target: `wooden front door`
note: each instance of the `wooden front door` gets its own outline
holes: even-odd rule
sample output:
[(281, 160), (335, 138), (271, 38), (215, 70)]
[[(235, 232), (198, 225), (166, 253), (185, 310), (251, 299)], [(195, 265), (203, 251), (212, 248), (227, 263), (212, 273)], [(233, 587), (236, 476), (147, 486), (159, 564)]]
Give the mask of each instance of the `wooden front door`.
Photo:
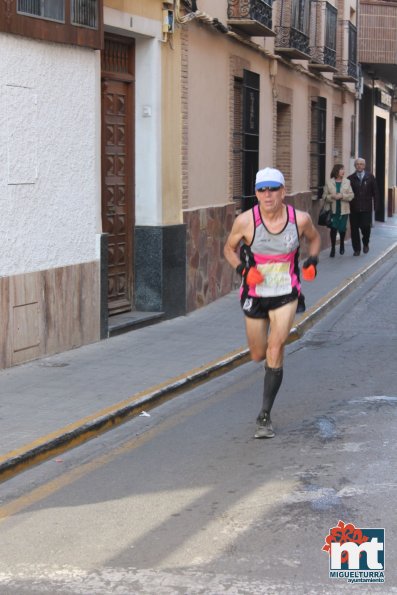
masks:
[(109, 315), (132, 310), (133, 305), (133, 282), (134, 274), (133, 267), (134, 213), (135, 209), (134, 188), (134, 51), (133, 40), (105, 38), (105, 46), (102, 55), (102, 219), (103, 231), (108, 234), (108, 301)]

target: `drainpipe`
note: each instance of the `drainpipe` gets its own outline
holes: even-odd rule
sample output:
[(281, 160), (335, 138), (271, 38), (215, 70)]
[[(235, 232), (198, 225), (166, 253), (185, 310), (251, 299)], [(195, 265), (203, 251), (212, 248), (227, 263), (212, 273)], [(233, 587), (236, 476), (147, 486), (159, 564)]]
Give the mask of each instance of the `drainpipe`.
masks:
[(376, 159), (374, 150), (375, 146), (374, 138), (375, 130), (375, 77), (374, 73), (371, 74), (372, 82), (371, 104), (372, 103), (371, 109), (372, 113), (371, 122), (371, 162), (370, 166), (372, 172), (376, 175), (375, 169)]
[[(362, 97), (364, 81), (363, 76), (361, 65), (358, 60), (358, 48), (356, 49), (357, 55), (357, 60), (358, 62), (357, 67), (359, 76), (358, 79), (358, 83), (356, 86), (356, 97), (354, 106), (355, 128), (355, 142), (354, 161), (361, 153), (359, 150), (359, 140), (360, 118), (360, 102)], [(360, 32), (359, 22), (360, 4), (360, 0), (356, 0), (356, 8), (357, 42), (358, 46)]]

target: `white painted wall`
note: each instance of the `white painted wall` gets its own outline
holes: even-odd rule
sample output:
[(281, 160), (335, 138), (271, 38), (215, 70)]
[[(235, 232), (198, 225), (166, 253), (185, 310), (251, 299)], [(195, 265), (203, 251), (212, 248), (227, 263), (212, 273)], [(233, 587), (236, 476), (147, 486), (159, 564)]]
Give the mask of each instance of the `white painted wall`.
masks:
[[(135, 205), (136, 225), (144, 225), (151, 226), (162, 225), (162, 188), (161, 165), (161, 133), (162, 129), (161, 114), (161, 49), (159, 40), (136, 38), (136, 80), (135, 155), (135, 178), (136, 182), (135, 195)], [(150, 115), (145, 115), (148, 110)]]
[(58, 44), (37, 41), (0, 33), (0, 236), (1, 240), (0, 261), (0, 277), (92, 261), (99, 258), (97, 234), (101, 229), (100, 212), (100, 55), (97, 51)]

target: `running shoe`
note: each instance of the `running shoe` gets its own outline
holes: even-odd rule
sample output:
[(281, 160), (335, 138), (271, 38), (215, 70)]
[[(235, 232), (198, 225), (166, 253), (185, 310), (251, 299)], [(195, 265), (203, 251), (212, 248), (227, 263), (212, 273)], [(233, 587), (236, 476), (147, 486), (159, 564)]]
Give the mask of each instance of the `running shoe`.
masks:
[(275, 435), (269, 414), (265, 413), (262, 417), (258, 417), (256, 431), (254, 437), (259, 439), (264, 438), (273, 438)]

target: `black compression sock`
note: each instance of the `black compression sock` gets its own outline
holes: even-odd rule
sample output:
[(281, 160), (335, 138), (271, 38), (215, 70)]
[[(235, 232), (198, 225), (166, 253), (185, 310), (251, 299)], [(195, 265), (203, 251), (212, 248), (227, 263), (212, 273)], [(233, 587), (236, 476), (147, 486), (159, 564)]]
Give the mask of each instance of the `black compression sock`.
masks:
[(266, 365), (265, 366), (264, 389), (262, 409), (258, 417), (263, 417), (263, 413), (270, 413), (275, 399), (281, 384), (283, 376), (283, 367), (277, 368), (271, 368)]

